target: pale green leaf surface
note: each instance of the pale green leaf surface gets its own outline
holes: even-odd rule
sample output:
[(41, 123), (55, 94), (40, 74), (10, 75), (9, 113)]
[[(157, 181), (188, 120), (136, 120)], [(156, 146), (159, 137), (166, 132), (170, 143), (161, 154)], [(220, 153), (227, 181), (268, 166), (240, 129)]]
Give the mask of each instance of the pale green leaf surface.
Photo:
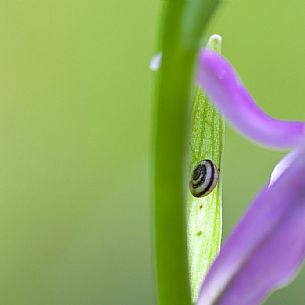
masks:
[[(225, 126), (223, 118), (217, 111), (200, 88), (197, 88), (192, 111), (192, 119), (190, 143), (190, 155), (189, 178), (195, 166), (203, 159), (209, 159), (213, 161), (219, 170), (219, 180), (215, 189), (207, 197), (195, 198), (189, 191), (187, 204), (188, 244), (188, 251), (190, 275), (191, 287), (192, 301), (195, 302), (204, 277), (220, 248), (222, 232), (222, 168)], [(213, 35), (209, 40), (208, 47), (220, 53), (221, 43), (221, 37), (217, 35)]]

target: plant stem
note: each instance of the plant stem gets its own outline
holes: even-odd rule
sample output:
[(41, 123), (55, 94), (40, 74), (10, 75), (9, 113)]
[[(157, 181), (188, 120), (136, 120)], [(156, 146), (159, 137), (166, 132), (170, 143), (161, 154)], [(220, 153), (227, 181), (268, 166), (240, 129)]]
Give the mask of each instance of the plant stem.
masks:
[[(188, 127), (190, 119), (189, 112), (189, 96), (193, 78), (193, 68), (200, 40), (201, 32), (219, 2), (211, 0), (207, 1), (201, 0), (186, 1), (170, 0), (166, 2), (166, 9), (161, 46), (163, 55), (161, 68), (159, 74), (156, 102), (153, 166), (153, 193), (157, 281), (158, 305), (191, 305), (187, 255), (184, 186), (185, 153), (187, 146)], [(198, 13), (196, 9), (196, 3), (201, 12), (202, 19), (198, 22)], [(192, 19), (190, 15), (195, 12), (197, 17)]]

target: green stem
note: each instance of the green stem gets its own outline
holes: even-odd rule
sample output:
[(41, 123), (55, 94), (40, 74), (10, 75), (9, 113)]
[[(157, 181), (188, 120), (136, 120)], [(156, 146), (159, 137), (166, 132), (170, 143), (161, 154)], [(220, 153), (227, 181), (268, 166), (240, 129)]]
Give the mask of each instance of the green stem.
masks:
[[(184, 186), (185, 153), (187, 146), (188, 127), (190, 119), (188, 113), (191, 89), (193, 81), (193, 68), (200, 41), (201, 34), (218, 3), (214, 0), (196, 0), (190, 1), (168, 0), (166, 4), (166, 9), (161, 46), (163, 56), (157, 89), (153, 164), (153, 187), (155, 238), (158, 305), (191, 305), (189, 276), (188, 271)], [(196, 11), (196, 6), (200, 11)], [(201, 14), (202, 18), (198, 18)]]

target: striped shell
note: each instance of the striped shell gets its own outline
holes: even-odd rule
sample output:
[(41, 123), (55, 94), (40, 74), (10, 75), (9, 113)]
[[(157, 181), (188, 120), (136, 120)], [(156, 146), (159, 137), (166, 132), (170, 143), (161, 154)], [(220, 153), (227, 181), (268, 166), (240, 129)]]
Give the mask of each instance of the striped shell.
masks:
[(193, 196), (196, 197), (202, 197), (206, 196), (213, 191), (217, 183), (219, 175), (218, 170), (215, 164), (210, 160), (202, 160), (195, 168), (192, 173), (192, 175), (191, 180), (189, 184), (190, 190)]

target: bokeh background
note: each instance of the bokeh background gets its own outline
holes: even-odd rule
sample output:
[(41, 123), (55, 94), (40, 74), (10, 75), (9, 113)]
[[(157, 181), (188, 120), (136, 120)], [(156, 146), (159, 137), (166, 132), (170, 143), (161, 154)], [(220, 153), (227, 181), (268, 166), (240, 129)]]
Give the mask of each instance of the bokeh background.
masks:
[[(149, 60), (157, 50), (160, 16), (164, 1), (158, 0), (109, 1), (91, 0), (1, 0), (0, 8), (0, 305), (155, 305), (151, 240), (151, 208), (149, 202), (149, 162), (153, 87), (154, 74), (148, 69)], [(305, 51), (305, 2), (298, 0), (283, 1), (269, 0), (228, 0), (223, 2), (208, 30), (209, 34), (218, 33), (224, 36), (223, 52), (232, 61), (259, 104), (270, 114), (283, 119), (305, 119), (304, 99)], [(228, 127), (226, 135), (224, 178), (224, 236), (228, 235), (254, 195), (266, 181), (274, 165), (283, 154), (253, 146)], [(301, 272), (297, 280), (288, 288), (276, 293), (266, 302), (270, 305), (305, 304), (305, 273)]]

